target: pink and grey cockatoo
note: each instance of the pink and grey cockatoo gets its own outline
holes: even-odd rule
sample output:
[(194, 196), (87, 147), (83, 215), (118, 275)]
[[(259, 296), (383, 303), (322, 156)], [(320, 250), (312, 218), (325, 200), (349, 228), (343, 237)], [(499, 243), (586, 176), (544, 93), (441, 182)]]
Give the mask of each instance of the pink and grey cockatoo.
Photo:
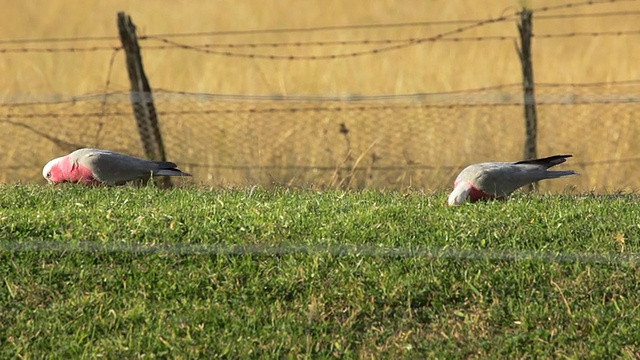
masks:
[(153, 176), (192, 176), (178, 169), (176, 163), (164, 161), (152, 161), (107, 150), (88, 148), (84, 148), (75, 151), (65, 156), (52, 160), (45, 165), (42, 172), (45, 179), (50, 183), (60, 183), (67, 182), (96, 185), (100, 184), (111, 185), (121, 185), (132, 180), (146, 180)]
[(448, 205), (460, 205), (469, 200), (473, 202), (483, 199), (503, 199), (521, 187), (537, 181), (548, 179), (577, 175), (573, 170), (557, 171), (549, 171), (548, 169), (564, 162), (573, 155), (556, 155), (544, 158), (514, 162), (488, 162), (471, 165), (462, 170), (455, 181), (453, 190), (448, 199)]

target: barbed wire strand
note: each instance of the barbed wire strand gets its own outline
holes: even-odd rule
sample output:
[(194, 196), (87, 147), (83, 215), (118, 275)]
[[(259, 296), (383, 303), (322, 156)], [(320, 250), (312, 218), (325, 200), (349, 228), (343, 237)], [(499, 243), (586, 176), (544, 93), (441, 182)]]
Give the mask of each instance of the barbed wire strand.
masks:
[[(367, 24), (345, 25), (322, 26), (305, 28), (292, 28), (270, 29), (215, 31), (184, 33), (163, 33), (139, 36), (139, 39), (143, 39), (157, 37), (163, 38), (182, 37), (204, 37), (238, 35), (250, 35), (276, 33), (285, 33), (331, 31), (359, 29), (393, 28), (398, 27), (419, 27), (443, 25), (451, 25), (474, 24), (485, 21), (481, 19), (461, 19), (459, 20), (436, 20), (416, 22), (409, 22), (385, 24)], [(52, 38), (18, 39), (4, 39), (0, 40), (0, 44), (46, 43), (67, 42), (96, 41), (117, 41), (120, 39), (116, 36), (84, 36), (80, 37)], [(609, 0), (595, 1), (591, 0), (571, 3), (567, 3), (537, 8), (531, 10), (538, 13), (591, 5), (605, 4), (621, 2), (634, 2), (639, 0)], [(620, 16), (629, 16), (636, 15), (639, 11), (617, 11), (615, 12), (606, 12), (587, 14), (571, 14), (537, 15), (536, 18), (541, 19), (574, 18), (589, 17)], [(100, 47), (100, 50), (106, 50), (113, 47)], [(517, 12), (508, 16), (512, 17), (519, 13)]]
[[(342, 25), (301, 28), (264, 29), (246, 30), (211, 31), (187, 33), (164, 33), (144, 35), (139, 36), (139, 40), (158, 38), (193, 37), (208, 37), (238, 35), (251, 35), (275, 33), (294, 33), (305, 32), (328, 31), (336, 31), (362, 29), (393, 28), (412, 27), (421, 27), (439, 25), (455, 25), (476, 23), (484, 20), (482, 19), (465, 19), (461, 20), (442, 20), (415, 22), (411, 22), (380, 24)], [(115, 36), (98, 36), (94, 37), (47, 38), (27, 39), (12, 39), (0, 40), (0, 44), (44, 43), (69, 42), (94, 41), (117, 41), (120, 39)], [(105, 50), (108, 47), (98, 47)]]
[(121, 50), (121, 47), (115, 46), (92, 46), (90, 47), (77, 47), (55, 48), (0, 48), (0, 53), (62, 53), (67, 52), (71, 53), (80, 52), (115, 51)]
[[(185, 33), (164, 33), (144, 35), (140, 35), (139, 40), (158, 38), (193, 37), (207, 37), (237, 35), (252, 35), (276, 33), (290, 33), (351, 30), (358, 29), (394, 28), (409, 27), (421, 27), (439, 25), (450, 25), (473, 24), (487, 20), (485, 19), (463, 19), (461, 20), (437, 20), (417, 22), (410, 22), (379, 24), (362, 24), (321, 26), (304, 28), (255, 29), (251, 30), (234, 30), (212, 31)], [(116, 41), (120, 39), (115, 36), (105, 36), (85, 37), (53, 38), (21, 39), (10, 39), (0, 40), (0, 44), (44, 43), (67, 42), (94, 41)]]
[[(400, 39), (360, 39), (356, 40), (298, 41), (293, 42), (289, 41), (281, 42), (253, 43), (215, 43), (195, 45), (188, 45), (197, 48), (204, 49), (217, 48), (229, 48), (233, 49), (246, 48), (255, 48), (266, 47), (270, 48), (291, 47), (320, 46), (341, 46), (364, 45), (372, 45), (403, 44), (411, 42), (433, 41), (454, 42), (504, 40), (513, 40), (518, 37), (512, 36), (492, 35), (493, 36), (458, 37), (434, 39), (430, 38), (416, 38), (416, 37)], [(156, 45), (149, 45), (143, 47), (147, 50), (163, 50), (177, 47), (166, 39), (158, 38), (154, 39), (168, 44), (168, 46)]]
[[(217, 44), (191, 45), (175, 42), (167, 39), (156, 39), (175, 48), (210, 54), (232, 57), (278, 60), (315, 60), (336, 59), (376, 54), (405, 48), (430, 42), (452, 41), (454, 42), (496, 40), (508, 40), (513, 41), (517, 37), (509, 36), (500, 36), (448, 39), (438, 37), (445, 35), (440, 34), (433, 37), (385, 40), (374, 41), (370, 40), (356, 40), (347, 42), (311, 42), (254, 44), (225, 44), (221, 46)], [(394, 45), (367, 50), (345, 53), (321, 55), (295, 55), (291, 54), (279, 55), (256, 53), (245, 53), (210, 50), (217, 47), (238, 48), (246, 47), (250, 48), (267, 47), (275, 48), (289, 46), (294, 46), (298, 47), (309, 46), (352, 45), (357, 44), (362, 45), (381, 44), (396, 44)], [(630, 31), (577, 32), (554, 34), (547, 34), (533, 35), (534, 38), (546, 39), (576, 37), (623, 36), (640, 35), (640, 30), (632, 30)], [(166, 50), (164, 46), (152, 47), (144, 49), (159, 50)]]
[(635, 11), (619, 11), (605, 12), (582, 14), (583, 13), (567, 14), (539, 15), (536, 15), (535, 19), (536, 21), (541, 20), (572, 19), (577, 18), (591, 18), (621, 16), (635, 16), (640, 15), (640, 10)]
[[(461, 20), (440, 20), (386, 24), (341, 25), (300, 28), (266, 29), (199, 32), (189, 33), (168, 33), (140, 36), (139, 39), (158, 38), (189, 37), (204, 37), (238, 35), (249, 35), (275, 33), (290, 33), (303, 32), (334, 31), (354, 29), (366, 29), (404, 27), (420, 27), (442, 25), (455, 25), (470, 24), (475, 25), (480, 23), (485, 24), (491, 23), (485, 20), (473, 19), (463, 19)], [(0, 44), (48, 43), (65, 42), (98, 41), (116, 41), (120, 38), (114, 36), (84, 36), (80, 37), (54, 38), (19, 39), (8, 39), (0, 40)], [(568, 14), (540, 15), (536, 17), (543, 20), (547, 19), (616, 16), (625, 16), (636, 15), (638, 11), (618, 11), (587, 14)], [(629, 2), (638, 0), (610, 0), (596, 1), (590, 0), (543, 7), (532, 9), (537, 13), (584, 6), (618, 2)], [(114, 46), (97, 46), (86, 48), (77, 48), (55, 49), (51, 48), (39, 49), (28, 48), (22, 49), (0, 49), (0, 53), (13, 52), (51, 52), (62, 51), (73, 52), (90, 51), (113, 50)], [(518, 12), (498, 18), (508, 19), (517, 16)]]
[[(507, 20), (517, 16), (519, 12), (514, 13), (496, 18), (479, 20), (439, 21), (430, 23), (449, 24), (456, 22), (462, 24), (470, 24), (448, 32), (425, 38), (393, 39), (375, 39), (332, 41), (289, 42), (251, 43), (245, 44), (218, 44), (190, 45), (171, 41), (166, 37), (175, 37), (182, 34), (149, 35), (140, 37), (141, 40), (149, 39), (161, 41), (169, 46), (149, 46), (144, 49), (159, 50), (172, 48), (186, 49), (220, 55), (240, 57), (296, 60), (301, 59), (313, 60), (338, 58), (350, 56), (356, 56), (389, 51), (428, 42), (444, 41), (461, 42), (467, 41), (514, 40), (515, 36), (493, 36), (458, 38), (450, 38), (446, 35), (463, 32), (470, 29), (493, 23)], [(352, 53), (311, 56), (277, 55), (251, 54), (214, 51), (210, 48), (243, 48), (301, 46), (371, 45), (375, 44), (397, 44), (392, 46)], [(56, 52), (84, 52), (108, 50), (117, 50), (121, 47), (107, 46), (92, 46), (90, 47), (41, 48), (6, 48), (0, 49), (0, 53)], [(638, 35), (640, 31), (630, 31), (578, 32), (562, 34), (549, 34), (533, 35), (541, 38), (569, 37), (588, 36), (609, 36)], [(608, 0), (599, 2), (591, 1), (563, 4), (555, 6), (538, 8), (534, 12), (541, 12), (587, 5), (625, 1), (637, 1), (635, 0)], [(609, 12), (598, 14), (575, 14), (543, 15), (541, 19), (594, 16), (628, 15), (633, 12)], [(33, 39), (29, 40), (1, 40), (0, 44), (32, 42), (46, 42), (45, 39)], [(88, 40), (88, 37), (60, 39), (62, 38), (50, 39), (52, 43), (65, 40)], [(412, 24), (416, 26), (417, 22), (403, 24), (377, 24), (382, 27)], [(297, 29), (278, 29), (277, 32), (292, 31)], [(117, 38), (96, 37), (96, 39), (103, 40), (108, 39), (113, 40)], [(423, 25), (430, 22), (422, 22)]]
[(533, 34), (533, 37), (539, 39), (563, 38), (572, 37), (584, 37), (589, 36), (589, 37), (612, 36), (623, 36), (640, 35), (640, 30), (631, 30), (627, 31), (612, 31), (590, 32), (573, 32), (567, 33), (545, 34)]
[(567, 3), (550, 6), (544, 6), (537, 8), (530, 9), (534, 12), (549, 12), (549, 11), (565, 9), (596, 5), (602, 4), (606, 4), (626, 2), (635, 2), (639, 0), (587, 0), (585, 1), (580, 1), (572, 3)]
[(491, 23), (505, 20), (506, 17), (488, 19), (480, 22), (435, 35), (431, 37), (414, 40), (407, 40), (399, 44), (376, 48), (367, 50), (325, 55), (271, 55), (252, 53), (240, 53), (228, 51), (218, 51), (191, 45), (181, 43), (167, 39), (156, 37), (154, 39), (181, 49), (190, 50), (203, 53), (219, 55), (224, 56), (256, 59), (281, 60), (329, 60), (363, 56), (398, 50), (442, 38), (449, 35), (459, 33)]
[[(442, 38), (430, 37), (419, 38), (415, 37), (402, 39), (374, 39), (311, 41), (252, 43), (216, 43), (192, 45), (175, 42), (167, 39), (157, 38), (153, 39), (161, 42), (166, 45), (146, 45), (142, 49), (157, 51), (175, 49), (181, 49), (235, 57), (282, 59), (292, 60), (301, 59), (312, 60), (326, 58), (339, 55), (302, 56), (290, 55), (268, 55), (252, 53), (238, 53), (209, 50), (218, 48), (239, 49), (248, 48), (252, 49), (263, 48), (306, 47), (351, 46), (392, 45), (403, 47), (428, 43), (451, 42), (456, 43), (494, 41), (514, 41), (518, 37), (507, 35), (493, 35), (489, 36), (463, 37)], [(38, 48), (0, 48), (0, 54), (5, 53), (64, 53), (108, 51), (118, 52), (123, 47), (111, 46), (100, 47), (92, 46), (90, 47)], [(533, 38), (542, 39), (577, 37), (626, 36), (640, 35), (640, 30), (585, 32), (579, 32), (544, 34), (532, 34)], [(378, 53), (380, 49), (368, 50), (373, 53)]]
[[(409, 47), (428, 42), (437, 41), (448, 36), (465, 32), (472, 29), (481, 27), (486, 25), (511, 19), (518, 15), (520, 11), (511, 14), (483, 20), (429, 37), (407, 40), (403, 43), (361, 51), (353, 51), (348, 53), (344, 53), (321, 55), (270, 55), (254, 53), (242, 53), (227, 51), (218, 51), (178, 42), (157, 36), (146, 38), (158, 40), (182, 49), (195, 51), (210, 54), (233, 57), (265, 59), (274, 60), (327, 60), (362, 56), (403, 49)], [(585, 5), (591, 5), (604, 2), (591, 0), (590, 1), (549, 6), (536, 9), (534, 11), (542, 12)], [(579, 32), (578, 33), (563, 34), (563, 37), (578, 36)], [(615, 32), (615, 35), (622, 35), (623, 32)], [(619, 1), (617, 0), (607, 0), (609, 3)], [(619, 0), (621, 1), (636, 1), (634, 0)], [(594, 36), (592, 31), (588, 36)], [(551, 33), (546, 36), (551, 37)]]

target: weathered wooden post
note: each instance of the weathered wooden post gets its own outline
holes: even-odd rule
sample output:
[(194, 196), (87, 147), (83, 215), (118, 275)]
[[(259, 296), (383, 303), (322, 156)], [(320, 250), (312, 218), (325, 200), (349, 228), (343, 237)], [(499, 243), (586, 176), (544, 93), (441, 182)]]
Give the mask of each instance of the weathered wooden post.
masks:
[[(520, 46), (517, 50), (521, 61), (523, 77), (524, 110), (525, 118), (525, 130), (524, 159), (533, 159), (537, 157), (537, 117), (534, 84), (533, 68), (531, 54), (531, 39), (533, 35), (532, 28), (532, 11), (524, 7), (520, 15), (520, 21), (518, 28), (520, 35)], [(535, 184), (531, 184), (526, 188), (530, 191), (535, 188)]]
[[(136, 33), (136, 28), (130, 17), (123, 12), (118, 12), (117, 17), (119, 35), (125, 51), (127, 68), (131, 86), (130, 96), (140, 138), (147, 158), (157, 161), (166, 161), (166, 156), (150, 85), (144, 71), (140, 49)], [(162, 181), (164, 186), (170, 186), (171, 184), (169, 177), (164, 177)]]

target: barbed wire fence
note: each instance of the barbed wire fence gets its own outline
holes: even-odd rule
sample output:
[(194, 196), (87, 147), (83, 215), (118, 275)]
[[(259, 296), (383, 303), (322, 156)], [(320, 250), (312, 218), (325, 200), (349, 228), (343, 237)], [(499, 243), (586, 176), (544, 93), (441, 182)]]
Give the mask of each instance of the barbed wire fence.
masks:
[[(385, 94), (370, 96), (341, 96), (265, 95), (197, 93), (154, 88), (153, 97), (162, 133), (163, 145), (172, 160), (195, 175), (197, 181), (213, 185), (279, 184), (292, 186), (397, 188), (410, 186), (437, 189), (447, 186), (458, 171), (468, 163), (487, 160), (518, 159), (525, 144), (525, 133), (523, 86), (518, 83), (439, 93)], [(0, 40), (0, 53), (66, 53), (105, 52), (110, 55), (110, 65), (102, 93), (65, 97), (25, 98), (9, 94), (0, 106), (0, 153), (3, 159), (1, 182), (41, 182), (40, 168), (51, 158), (81, 147), (101, 147), (145, 157), (140, 138), (155, 136), (137, 129), (131, 104), (132, 92), (110, 91), (113, 64), (122, 46), (95, 45), (96, 41), (113, 42), (118, 37), (79, 37), (71, 38)], [(388, 52), (430, 43), (489, 42), (518, 42), (516, 26), (512, 35), (464, 36), (466, 32), (492, 24), (519, 20), (522, 10), (487, 19), (266, 30), (139, 35), (142, 49), (149, 52), (185, 51), (214, 56), (250, 58), (265, 61), (318, 61), (366, 56), (383, 56)], [(609, 189), (638, 188), (640, 184), (634, 176), (640, 168), (640, 158), (627, 149), (638, 139), (633, 122), (637, 119), (640, 96), (640, 78), (622, 81), (590, 83), (535, 83), (535, 102), (538, 118), (536, 146), (540, 154), (570, 150), (584, 155), (572, 163), (582, 175), (581, 190), (592, 188), (597, 184)], [(189, 39), (211, 39), (221, 35), (339, 31), (354, 29), (435, 26), (441, 25), (456, 27), (432, 36), (395, 39), (365, 39), (313, 41), (206, 43), (193, 44)], [(553, 15), (553, 11), (593, 5), (606, 1), (583, 1), (531, 9), (533, 20), (638, 16), (640, 11), (618, 11)], [(638, 36), (639, 30), (530, 34), (535, 39)], [(578, 117), (592, 118), (595, 129), (573, 129), (572, 120)], [(597, 149), (590, 148), (601, 137), (612, 138)], [(316, 54), (318, 48), (339, 49), (325, 54)], [(619, 174), (615, 181), (606, 176), (613, 172)], [(626, 0), (609, 0), (605, 3), (630, 1)]]

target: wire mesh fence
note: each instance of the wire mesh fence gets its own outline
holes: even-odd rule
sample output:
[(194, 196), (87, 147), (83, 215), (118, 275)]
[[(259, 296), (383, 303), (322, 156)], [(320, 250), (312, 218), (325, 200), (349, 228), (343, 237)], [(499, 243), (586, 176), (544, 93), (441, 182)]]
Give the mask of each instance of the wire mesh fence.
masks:
[[(156, 91), (155, 100), (168, 158), (194, 174), (194, 182), (212, 185), (290, 185), (294, 186), (400, 188), (409, 186), (436, 190), (448, 186), (458, 171), (468, 163), (492, 160), (518, 160), (524, 138), (522, 94), (518, 84), (505, 87), (453, 93), (341, 98), (227, 96)], [(582, 191), (597, 189), (620, 190), (636, 188), (640, 185), (635, 176), (640, 168), (635, 121), (639, 118), (640, 81), (586, 86), (539, 85), (537, 94), (539, 121), (539, 155), (572, 152), (575, 156), (568, 165), (581, 173), (581, 177), (540, 185), (547, 189), (564, 189), (568, 186)], [(54, 101), (0, 106), (0, 153), (4, 158), (1, 182), (41, 182), (40, 168), (50, 159), (81, 147), (101, 147), (144, 157), (128, 93), (113, 93)]]

